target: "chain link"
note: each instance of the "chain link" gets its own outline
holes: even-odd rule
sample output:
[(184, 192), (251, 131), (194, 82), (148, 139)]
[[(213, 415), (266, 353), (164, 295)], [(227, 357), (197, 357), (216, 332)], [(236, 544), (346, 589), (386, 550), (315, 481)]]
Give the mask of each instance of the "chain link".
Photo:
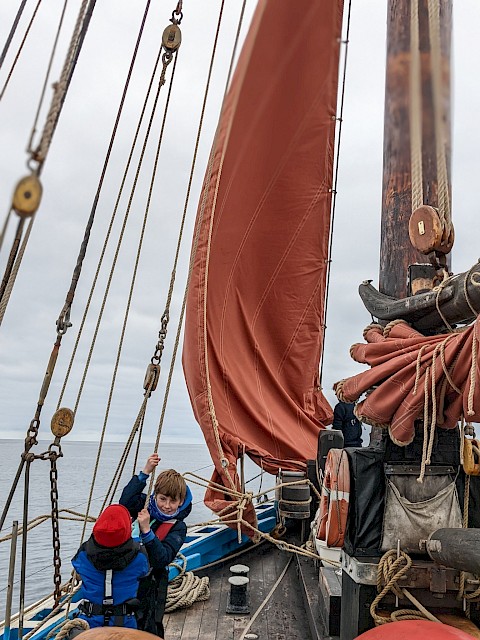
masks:
[(167, 331), (169, 319), (169, 312), (166, 310), (163, 314), (161, 320), (161, 327), (159, 331), (159, 338), (155, 350), (153, 357), (151, 359), (151, 364), (159, 364), (161, 360), (162, 355), (164, 348), (164, 343), (167, 335)]
[(170, 21), (171, 22), (176, 25), (180, 25), (183, 18), (182, 5), (183, 4), (182, 0), (179, 0), (175, 9), (172, 13), (172, 15)]
[[(61, 589), (61, 567), (60, 544), (59, 519), (58, 500), (58, 474), (56, 462), (59, 457), (63, 456), (60, 445), (54, 443), (49, 446), (47, 454), (51, 464), (50, 472), (51, 492), (50, 490), (51, 500), (51, 514), (52, 530), (53, 552), (54, 578), (54, 597), (55, 607), (58, 605), (62, 594)], [(58, 446), (58, 451), (53, 450)]]

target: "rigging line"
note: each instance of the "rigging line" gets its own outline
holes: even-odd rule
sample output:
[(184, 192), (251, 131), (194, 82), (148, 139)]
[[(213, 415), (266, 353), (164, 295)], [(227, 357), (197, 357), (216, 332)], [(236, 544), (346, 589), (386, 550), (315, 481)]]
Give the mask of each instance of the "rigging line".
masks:
[(321, 341), (321, 360), (319, 370), (319, 387), (321, 387), (323, 374), (325, 337), (327, 326), (327, 316), (328, 308), (332, 258), (333, 237), (337, 197), (337, 190), (341, 141), (345, 95), (347, 65), (351, 19), (351, 14), (352, 0), (349, 0), (345, 40), (343, 41), (345, 45), (345, 52), (342, 77), (342, 86), (340, 102), (340, 109), (338, 121), (338, 133), (335, 168), (332, 192), (331, 215), (326, 279), (325, 298), (323, 317), (323, 333)]
[(250, 620), (240, 636), (239, 640), (245, 640), (247, 633), (257, 618), (272, 596), (285, 575), (292, 561), (293, 557), (292, 555), (287, 562), (282, 572), (278, 578), (268, 594)]
[[(84, 370), (80, 386), (75, 403), (74, 410), (74, 414), (76, 414), (82, 394), (88, 371), (98, 335), (111, 285), (113, 277), (116, 267), (120, 250), (123, 240), (126, 227), (129, 217), (134, 196), (136, 192), (137, 185), (153, 123), (162, 84), (160, 82), (158, 87), (144, 139), (140, 156), (138, 161), (133, 183), (130, 193), (126, 210), (124, 216), (121, 229), (106, 286), (105, 287), (102, 302)], [(161, 46), (157, 63), (160, 57), (162, 49), (162, 44)], [(119, 197), (116, 202), (119, 203)], [(154, 66), (156, 71), (157, 65)]]
[(411, 4), (410, 23), (410, 102), (410, 144), (411, 166), (411, 206), (413, 211), (423, 204), (423, 179), (422, 156), (422, 109), (420, 48), (419, 33), (418, 0), (412, 0)]
[[(8, 281), (11, 276), (18, 250), (21, 240), (25, 220), (24, 216), (18, 219), (17, 229), (12, 244), (8, 259), (5, 268), (4, 276), (0, 285), (0, 301), (2, 300)], [(12, 210), (11, 208), (10, 214)]]
[[(162, 146), (166, 120), (169, 108), (178, 57), (178, 53), (175, 53), (173, 67), (158, 141), (155, 159), (152, 167), (150, 184), (136, 256), (130, 284), (130, 288), (122, 326), (114, 368), (104, 418), (104, 425), (101, 435), (105, 432), (110, 412), (113, 395), (125, 336), (133, 294), (136, 282), (138, 267), (141, 255), (147, 222), (149, 217), (151, 201), (157, 172), (160, 153)], [(166, 68), (165, 62), (162, 73), (145, 138), (133, 186), (131, 192), (125, 218), (125, 222), (131, 207), (137, 184), (138, 177), (142, 166), (147, 144), (156, 112), (160, 91), (163, 85), (163, 79)], [(146, 408), (146, 401), (142, 417), (142, 425)], [(80, 399), (78, 396), (75, 408), (75, 413)], [(151, 394), (149, 393), (144, 395), (147, 401)], [(109, 280), (105, 294), (108, 295)]]
[[(4, 95), (12, 75), (21, 53), (31, 28), (34, 21), (42, 0), (38, 0), (31, 18), (28, 24), (23, 38), (10, 69), (5, 82), (2, 89), (0, 93), (0, 102)], [(15, 29), (17, 25), (14, 23)], [(3, 63), (3, 57), (2, 59), (2, 65)], [(22, 9), (23, 12), (23, 6)]]
[(145, 415), (142, 415), (142, 416), (138, 432), (137, 444), (136, 448), (133, 462), (132, 467), (132, 476), (135, 475), (135, 471), (137, 467), (139, 457), (141, 441), (143, 431)]
[[(96, 0), (91, 0), (91, 5), (87, 9), (87, 14), (83, 18), (86, 25), (82, 24), (82, 13), (87, 4), (87, 0), (83, 1), (81, 10), (79, 14), (69, 50), (60, 81), (56, 87), (53, 99), (39, 147), (40, 152), (35, 152), (35, 158), (38, 163), (36, 174), (40, 175), (58, 120), (73, 71), (89, 22)], [(5, 293), (5, 297), (1, 299), (0, 312), (0, 326), (2, 322), (5, 312), (28, 242), (35, 218), (35, 214), (30, 218), (30, 222), (23, 240), (21, 249), (16, 259), (14, 267), (9, 277), (8, 284)], [(73, 65), (69, 68), (68, 59), (72, 54), (73, 51), (75, 54)], [(77, 39), (77, 47), (75, 53), (74, 50), (74, 40)], [(81, 31), (79, 39), (77, 36), (78, 31), (81, 27)]]
[(445, 142), (442, 108), (442, 80), (441, 57), (440, 12), (439, 0), (428, 0), (429, 33), (431, 44), (431, 58), (434, 113), (435, 135), (438, 188), (438, 207), (440, 218), (445, 224), (449, 233), (451, 233), (451, 215), (448, 172), (446, 163)]
[(1, 233), (0, 234), (0, 252), (3, 245), (4, 240), (8, 227), (11, 216), (13, 209), (11, 206), (5, 218)]
[(1, 69), (10, 45), (14, 35), (23, 11), (26, 4), (26, 0), (22, 0), (16, 15), (5, 44), (0, 57), (0, 69)]
[[(69, 312), (80, 276), (92, 228), (95, 218), (100, 196), (122, 113), (136, 60), (150, 6), (152, 0), (147, 0), (135, 46), (116, 117), (102, 170), (81, 246), (72, 278), (70, 288), (67, 294), (64, 309)], [(90, 293), (77, 336), (57, 405), (57, 411), (62, 401), (71, 371), (80, 339), (83, 330), (93, 294), (103, 260), (116, 213), (120, 196), (117, 200), (96, 271)], [(135, 145), (147, 103), (147, 98), (144, 103), (140, 122), (135, 133), (133, 145)], [(130, 162), (133, 155), (132, 147), (121, 187), (122, 191)], [(149, 92), (153, 83), (154, 71), (150, 83)]]
[[(174, 286), (176, 269), (182, 240), (193, 177), (205, 112), (212, 73), (217, 47), (218, 38), (223, 15), (224, 1), (220, 8), (215, 37), (210, 62), (205, 90), (192, 163), (178, 239), (167, 302), (169, 308)], [(191, 258), (177, 330), (163, 402), (155, 443), (155, 452), (159, 446), (171, 384), (185, 311), (188, 289), (192, 273), (195, 256), (197, 251), (200, 228), (200, 224), (198, 224), (194, 239)], [(245, 13), (246, 0), (244, 0), (240, 13), (225, 86), (220, 113), (222, 112), (225, 99), (233, 70), (233, 65), (238, 46), (239, 39)], [(210, 177), (212, 171), (213, 155), (213, 149), (209, 161), (207, 173)], [(154, 480), (154, 473), (150, 480), (149, 493), (151, 493)], [(202, 204), (202, 218), (205, 205), (206, 192)], [(217, 135), (216, 131), (212, 149), (214, 148)], [(221, 445), (219, 444), (222, 458)]]
[(76, 64), (90, 21), (97, 0), (83, 0), (76, 22), (63, 68), (58, 83), (56, 83), (52, 100), (38, 147), (32, 154), (32, 157), (38, 164), (36, 172), (39, 176), (42, 169), (54, 134)]
[(35, 218), (35, 214), (31, 217), (26, 231), (24, 235), (22, 243), (14, 264), (4, 291), (0, 301), (0, 326), (1, 326), (14, 284), (26, 249)]
[(45, 96), (47, 85), (56, 51), (56, 50), (66, 11), (68, 0), (64, 0), (64, 3), (59, 22), (55, 38), (46, 72), (44, 81), (37, 109), (32, 127), (30, 136), (27, 147), (27, 152), (31, 154), (32, 153), (33, 141), (37, 129), (36, 129), (41, 109)]
[(142, 404), (128, 438), (116, 469), (114, 473), (104, 501), (101, 510), (102, 512), (108, 502), (112, 501), (122, 476), (134, 441), (135, 435), (138, 431), (139, 425), (143, 422), (146, 406), (153, 381), (151, 378), (150, 384), (146, 391)]
[[(180, 341), (180, 337), (186, 305), (188, 289), (192, 274), (194, 261), (198, 245), (201, 221), (205, 204), (206, 193), (204, 193), (202, 205), (202, 211), (199, 222), (196, 228), (193, 242), (192, 251), (184, 293), (170, 365), (159, 422), (155, 444), (155, 451), (157, 451), (163, 426), (164, 420), (178, 347)], [(181, 228), (180, 232), (182, 233), (187, 210), (198, 151), (199, 143), (203, 125), (204, 117), (216, 52), (220, 28), (223, 14), (224, 4), (223, 0), (220, 9), (208, 73), (194, 151), (185, 201)], [(207, 171), (207, 175), (210, 176), (212, 171), (213, 157), (213, 150), (215, 146), (218, 133), (217, 129), (212, 147)], [(232, 59), (235, 54), (238, 42), (238, 36), (232, 52)], [(153, 474), (149, 486), (149, 492), (151, 493), (154, 479)], [(240, 18), (243, 19), (244, 12), (243, 7)], [(227, 77), (227, 87), (231, 77)], [(240, 30), (240, 26), (237, 31), (237, 37)], [(230, 64), (230, 70), (234, 67)], [(205, 179), (205, 185), (209, 181)], [(221, 112), (223, 109), (223, 101), (222, 103)], [(225, 89), (224, 98), (226, 94)]]
[[(81, 272), (95, 216), (99, 198), (107, 169), (127, 93), (149, 10), (151, 0), (147, 0), (132, 58), (116, 117), (101, 175), (90, 214), (87, 224), (69, 289), (64, 306), (57, 321), (57, 336), (47, 369), (47, 373), (44, 379), (35, 415), (28, 428), (25, 449), (26, 454), (35, 443), (40, 423), (40, 415), (49, 383), (56, 363), (56, 355), (61, 345), (61, 340), (68, 327), (68, 320), (75, 293), (76, 288)], [(22, 457), (1, 517), (0, 518), (0, 530), (4, 523), (25, 463), (26, 458)], [(33, 220), (33, 216), (27, 233), (29, 233)]]

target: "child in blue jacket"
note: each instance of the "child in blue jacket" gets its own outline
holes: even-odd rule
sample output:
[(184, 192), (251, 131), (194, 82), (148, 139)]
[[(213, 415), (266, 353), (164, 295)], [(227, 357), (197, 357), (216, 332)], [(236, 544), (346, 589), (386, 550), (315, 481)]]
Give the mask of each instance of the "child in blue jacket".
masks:
[(91, 628), (103, 626), (122, 626), (130, 628), (138, 628), (134, 612), (138, 603), (136, 599), (139, 586), (139, 580), (149, 572), (149, 565), (147, 555), (143, 545), (131, 538), (131, 520), (128, 510), (119, 503), (108, 507), (104, 510), (95, 523), (91, 537), (81, 546), (72, 560), (72, 564), (82, 581), (83, 602), (79, 605), (80, 618), (86, 620)]
[(168, 566), (175, 558), (186, 538), (187, 528), (184, 519), (190, 514), (192, 506), (192, 494), (183, 477), (177, 471), (170, 469), (161, 472), (156, 479), (154, 490), (148, 502), (148, 508), (144, 508), (147, 497), (143, 492), (148, 478), (160, 461), (158, 454), (153, 453), (148, 459), (142, 471), (131, 479), (121, 494), (120, 503), (128, 509), (132, 518), (138, 520), (138, 532), (147, 552), (152, 571), (151, 575), (141, 581), (138, 597), (142, 604), (137, 612), (138, 628), (164, 638), (163, 620), (168, 586)]

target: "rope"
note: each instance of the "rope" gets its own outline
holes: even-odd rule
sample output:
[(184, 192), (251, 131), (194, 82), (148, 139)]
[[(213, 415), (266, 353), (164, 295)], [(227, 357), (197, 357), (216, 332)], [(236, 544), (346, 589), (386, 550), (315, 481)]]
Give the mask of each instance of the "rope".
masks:
[[(162, 431), (176, 358), (180, 341), (181, 333), (186, 307), (187, 297), (197, 251), (201, 224), (204, 212), (206, 197), (206, 189), (204, 189), (202, 203), (199, 210), (199, 214), (192, 246), (191, 256), (185, 289), (169, 369), (155, 443), (155, 450), (157, 452)], [(224, 6), (223, 0), (220, 8), (215, 37), (213, 46), (199, 123), (185, 201), (181, 229), (183, 233), (183, 224), (188, 206), (194, 171), (196, 164), (201, 133), (202, 131), (206, 105), (217, 47)], [(236, 39), (232, 53), (229, 75), (227, 79), (224, 95), (224, 101), (233, 66), (233, 61), (238, 43), (239, 35), (244, 13), (245, 1), (240, 16)], [(204, 181), (205, 186), (209, 183), (212, 170), (215, 145), (217, 133), (215, 136)], [(152, 474), (149, 490), (151, 493), (154, 480), (154, 474)]]
[(168, 585), (165, 613), (169, 613), (177, 609), (189, 607), (197, 601), (207, 601), (210, 597), (209, 579), (207, 576), (201, 577), (197, 576), (191, 571), (186, 572), (182, 567), (182, 573), (174, 579)]
[[(326, 278), (323, 319), (323, 329), (321, 339), (320, 353), (323, 354), (324, 349), (327, 325), (327, 317), (332, 260), (333, 239), (335, 218), (337, 197), (337, 190), (339, 169), (343, 119), (345, 95), (347, 64), (350, 26), (351, 22), (351, 11), (352, 1), (350, 0), (348, 10), (345, 40), (341, 41), (345, 46), (345, 52), (343, 65), (342, 84), (339, 115), (337, 119), (339, 124), (338, 131), (337, 146), (335, 156), (335, 165), (332, 189), (329, 190), (332, 194), (330, 227)], [(323, 374), (324, 357), (322, 355), (319, 372), (319, 386), (321, 386)]]
[(410, 72), (410, 148), (411, 157), (412, 210), (415, 210), (423, 204), (423, 182), (422, 159), (422, 132), (421, 81), (420, 54), (419, 32), (418, 0), (412, 0), (410, 7), (410, 57), (411, 61)]
[(442, 81), (441, 58), (440, 17), (440, 11), (439, 0), (428, 0), (429, 33), (431, 52), (432, 87), (435, 131), (438, 190), (438, 213), (447, 238), (451, 235), (452, 229), (448, 177), (445, 148), (445, 139), (442, 114)]
[[(31, 28), (34, 21), (42, 0), (38, 0), (31, 18), (25, 32), (24, 36), (17, 52), (2, 89), (0, 93), (0, 102), (3, 97), (21, 53), (22, 50)], [(18, 12), (13, 25), (6, 44), (6, 48), (8, 49), (10, 42), (18, 23), (20, 16), (23, 11), (24, 1)], [(0, 66), (3, 64), (4, 56), (7, 53), (4, 47)]]
[[(432, 614), (413, 596), (409, 593), (407, 589), (401, 587), (397, 584), (401, 578), (406, 575), (412, 564), (412, 560), (405, 552), (401, 551), (398, 556), (396, 550), (390, 550), (385, 553), (380, 560), (377, 569), (377, 589), (378, 593), (370, 607), (370, 613), (377, 626), (394, 621), (410, 619), (418, 619), (422, 620), (427, 619), (436, 622), (441, 622)], [(419, 610), (403, 609), (391, 613), (389, 617), (380, 616), (376, 611), (377, 607), (381, 601), (390, 591), (398, 598), (408, 598)]]
[(46, 91), (48, 80), (50, 76), (51, 69), (55, 55), (56, 50), (64, 19), (67, 6), (68, 0), (64, 0), (63, 8), (61, 12), (58, 26), (51, 52), (45, 75), (45, 77), (41, 92), (37, 109), (32, 127), (27, 149), (28, 153), (32, 154), (33, 141), (36, 131), (37, 125), (44, 99)]
[(285, 566), (282, 572), (270, 591), (261, 604), (255, 613), (252, 617), (240, 636), (239, 640), (244, 640), (249, 630), (257, 618), (272, 596), (285, 575), (292, 561), (292, 557), (290, 557)]
[[(480, 586), (470, 594), (465, 591), (466, 575), (468, 574), (464, 571), (460, 572), (459, 588), (457, 598), (459, 600), (464, 600), (465, 604), (465, 611), (467, 618), (470, 618), (470, 602), (480, 596)], [(463, 506), (463, 518), (462, 525), (463, 529), (468, 528), (469, 516), (470, 479), (470, 475), (466, 474), (465, 475), (464, 503)]]
[[(62, 623), (60, 631), (55, 635), (55, 640), (62, 640), (67, 637), (72, 629), (79, 629), (82, 631), (87, 631), (90, 627), (87, 621), (79, 618), (77, 618), (70, 620), (65, 621), (67, 622)], [(46, 638), (49, 640), (49, 638), (54, 637), (50, 631)], [(56, 628), (51, 631), (56, 631), (57, 627)]]
[(38, 162), (40, 166), (44, 163), (48, 152), (63, 104), (73, 70), (73, 66), (76, 60), (77, 51), (80, 44), (80, 37), (87, 14), (89, 0), (83, 0), (79, 12), (72, 36), (67, 54), (61, 74), (59, 82), (55, 84), (53, 97), (44, 128), (38, 147), (33, 154), (33, 158)]
[(17, 27), (26, 4), (26, 0), (22, 0), (18, 9), (8, 36), (0, 56), (0, 70), (3, 65), (4, 60), (6, 56), (10, 45), (15, 33)]
[(10, 275), (3, 295), (0, 304), (0, 325), (2, 324), (5, 313), (16, 278), (26, 249), (35, 218), (35, 214), (31, 217), (19, 251), (14, 264), (12, 271)]

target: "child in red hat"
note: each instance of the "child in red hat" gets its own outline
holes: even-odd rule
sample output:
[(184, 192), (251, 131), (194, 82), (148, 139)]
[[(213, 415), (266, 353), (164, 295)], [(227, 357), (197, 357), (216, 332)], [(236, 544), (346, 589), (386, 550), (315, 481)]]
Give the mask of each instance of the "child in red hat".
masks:
[(87, 621), (91, 628), (105, 626), (122, 626), (130, 628), (138, 628), (134, 614), (139, 581), (149, 570), (149, 562), (143, 545), (131, 538), (131, 520), (128, 510), (120, 504), (115, 504), (106, 508), (95, 523), (91, 537), (81, 546), (72, 560), (72, 564), (82, 580), (82, 593), (84, 600), (79, 606), (80, 618)]

